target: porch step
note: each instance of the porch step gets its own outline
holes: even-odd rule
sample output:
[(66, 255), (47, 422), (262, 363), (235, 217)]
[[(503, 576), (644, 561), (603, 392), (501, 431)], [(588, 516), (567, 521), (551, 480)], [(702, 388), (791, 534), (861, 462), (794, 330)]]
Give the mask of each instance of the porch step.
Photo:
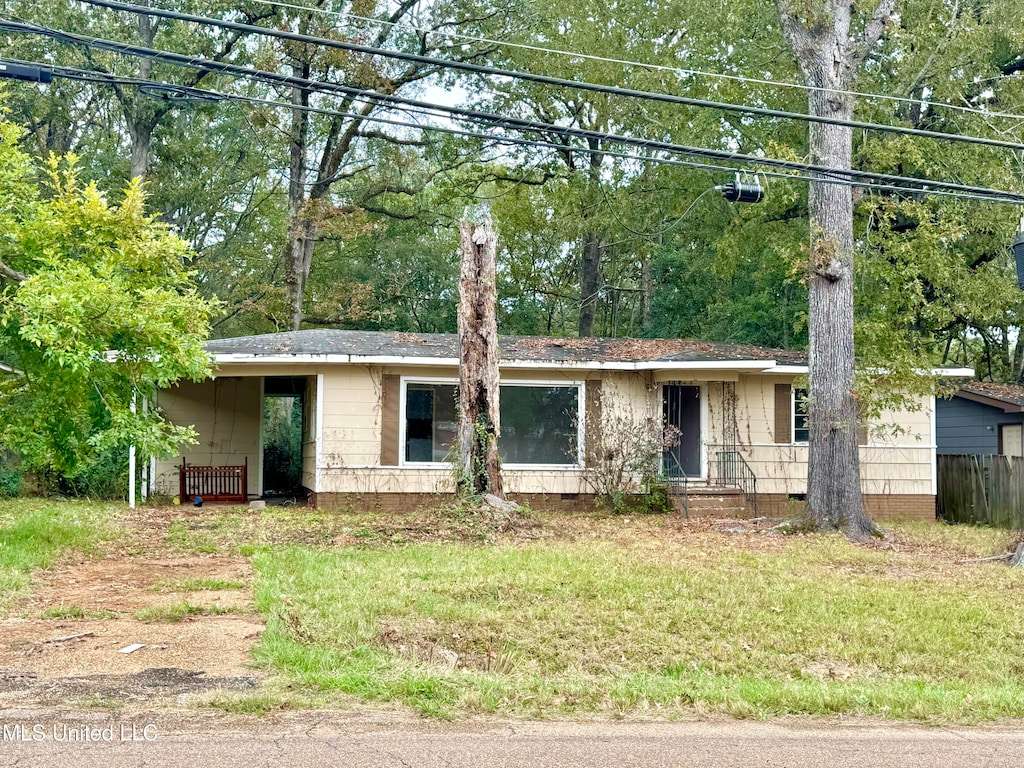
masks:
[(705, 487), (689, 488), (686, 499), (686, 506), (682, 497), (676, 496), (672, 498), (674, 510), (682, 514), (688, 509), (690, 516), (725, 518), (739, 518), (750, 517), (752, 513), (747, 503), (745, 496), (741, 490), (730, 488)]

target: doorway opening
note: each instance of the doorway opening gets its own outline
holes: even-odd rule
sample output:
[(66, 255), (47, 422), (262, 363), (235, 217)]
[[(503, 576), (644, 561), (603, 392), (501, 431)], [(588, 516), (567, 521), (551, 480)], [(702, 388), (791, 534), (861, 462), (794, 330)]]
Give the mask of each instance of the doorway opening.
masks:
[(678, 442), (663, 452), (663, 469), (669, 477), (681, 475), (690, 478), (700, 478), (702, 469), (701, 454), (701, 387), (670, 384), (665, 384), (663, 388), (663, 423), (666, 428), (673, 428), (678, 431), (680, 436)]
[(263, 418), (262, 430), (263, 438), (262, 452), (263, 460), (263, 496), (268, 497), (289, 497), (301, 495), (302, 487), (302, 446), (304, 427), (306, 377), (266, 377), (264, 381)]

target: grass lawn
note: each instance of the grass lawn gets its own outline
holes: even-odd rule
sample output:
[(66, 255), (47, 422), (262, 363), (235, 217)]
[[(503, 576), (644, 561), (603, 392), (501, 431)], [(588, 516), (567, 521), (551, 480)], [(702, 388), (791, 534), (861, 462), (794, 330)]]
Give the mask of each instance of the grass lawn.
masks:
[(50, 567), (60, 557), (73, 552), (92, 553), (104, 541), (112, 539), (115, 535), (109, 524), (119, 505), (84, 502), (60, 502), (38, 499), (19, 499), (15, 500), (0, 500), (0, 613), (9, 610), (15, 602), (30, 587), (32, 570)]
[[(22, 500), (0, 503), (0, 616), (31, 589), (32, 572), (79, 553), (105, 553), (130, 569), (133, 559), (182, 555), (241, 556), (253, 559), (253, 601), (268, 623), (254, 650), (254, 663), (272, 672), (265, 687), (251, 695), (227, 695), (210, 703), (234, 711), (263, 711), (281, 706), (340, 705), (358, 701), (403, 703), (428, 716), (445, 718), (481, 713), (543, 718), (588, 716), (669, 719), (716, 713), (740, 717), (847, 714), (940, 723), (971, 723), (1024, 716), (1024, 611), (1019, 610), (1024, 571), (976, 559), (1007, 552), (1015, 536), (1004, 531), (932, 524), (891, 524), (891, 540), (856, 547), (839, 536), (775, 536), (763, 525), (667, 517), (567, 516), (532, 512), (505, 533), (464, 511), (356, 515), (280, 508), (258, 512), (234, 508), (137, 510), (109, 504)], [(182, 593), (182, 599), (134, 616), (150, 622), (200, 620), (211, 612), (232, 611), (189, 603), (191, 591), (237, 589), (251, 582), (196, 573), (153, 583), (153, 592)], [(48, 608), (43, 618), (89, 618), (84, 608)]]
[(293, 689), (330, 698), (333, 693), (406, 704), (427, 715), (442, 718), (477, 712), (547, 717), (593, 713), (670, 718), (717, 711), (737, 717), (843, 713), (925, 721), (968, 723), (1024, 716), (1024, 619), (1019, 598), (1024, 572), (999, 564), (960, 561), (1006, 551), (1007, 532), (935, 525), (893, 526), (893, 543), (858, 547), (837, 536), (783, 536), (723, 531), (708, 523), (690, 526), (672, 518), (540, 519), (540, 535), (532, 541), (506, 534), (485, 545), (457, 541), (388, 543), (389, 536), (369, 537), (341, 548), (271, 547), (256, 555), (256, 605), (270, 621), (256, 652), (257, 662), (278, 671)]

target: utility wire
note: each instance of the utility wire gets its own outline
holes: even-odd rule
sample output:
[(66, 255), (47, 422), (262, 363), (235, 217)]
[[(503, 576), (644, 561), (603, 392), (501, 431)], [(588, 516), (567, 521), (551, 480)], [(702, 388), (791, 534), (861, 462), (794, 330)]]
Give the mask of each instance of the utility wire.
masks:
[(437, 104), (340, 84), (272, 73), (194, 56), (189, 56), (45, 28), (35, 24), (0, 20), (0, 31), (43, 35), (65, 42), (212, 72), (325, 94), (330, 93), (381, 105), (404, 106), (445, 113), (451, 116), (513, 129), (631, 146), (646, 150), (662, 151), (707, 159), (800, 171), (829, 178), (854, 179), (879, 183), (910, 184), (906, 191), (932, 192), (939, 189), (977, 194), (1008, 203), (1024, 205), (1024, 194), (950, 182), (849, 169), (842, 169), (727, 151), (681, 145), (656, 140), (642, 139), (616, 134), (497, 115), (483, 111)]
[[(1013, 113), (993, 111), (945, 102), (842, 89), (828, 88), (784, 81), (769, 80), (753, 77), (662, 65), (566, 50), (445, 31), (444, 35), (451, 38), (586, 60), (641, 68), (653, 71), (662, 71), (684, 76), (693, 76), (729, 80), (745, 83), (859, 97), (927, 107), (947, 109), (962, 112), (1015, 120), (1024, 120), (1024, 115)], [(357, 20), (385, 26), (398, 27), (422, 34), (437, 34), (439, 30), (417, 26), (409, 23), (384, 19), (272, 0), (252, 0), (261, 4), (277, 7)]]
[[(165, 98), (164, 91), (178, 92), (187, 90), (187, 97), (173, 100), (209, 103), (227, 101), (359, 120), (397, 127), (421, 130), (483, 140), (511, 146), (550, 149), (560, 152), (572, 151), (584, 154), (600, 154), (630, 161), (678, 166), (713, 172), (737, 173), (737, 167), (651, 155), (637, 155), (606, 149), (592, 149), (587, 146), (569, 146), (551, 141), (481, 133), (452, 127), (419, 122), (414, 116), (433, 117), (437, 115), (420, 109), (392, 107), (401, 113), (411, 116), (414, 122), (316, 107), (296, 105), (270, 99), (219, 92), (205, 89), (164, 84), (149, 80), (119, 77), (108, 73), (15, 60), (9, 60), (13, 63), (50, 67), (54, 76), (101, 83), (133, 86), (154, 97)], [(888, 192), (921, 194), (922, 190), (908, 187), (837, 178), (821, 178), (795, 172), (787, 173), (759, 170), (756, 175), (781, 179), (807, 181)], [(985, 195), (928, 189), (927, 194), (979, 202), (1008, 203), (1004, 193), (995, 190)], [(652, 233), (635, 233), (647, 236)]]
[(639, 90), (505, 69), (469, 62), (451, 60), (354, 43), (219, 19), (119, 2), (115, 0), (79, 0), (88, 5), (210, 26), (245, 33), (393, 59), (410, 63), (483, 75), (511, 78), (545, 85), (646, 100), (669, 104), (715, 109), (743, 114), (840, 126), (862, 130), (869, 130), (1020, 151), (1024, 151), (1024, 143), (853, 120), (825, 117), (796, 112)]

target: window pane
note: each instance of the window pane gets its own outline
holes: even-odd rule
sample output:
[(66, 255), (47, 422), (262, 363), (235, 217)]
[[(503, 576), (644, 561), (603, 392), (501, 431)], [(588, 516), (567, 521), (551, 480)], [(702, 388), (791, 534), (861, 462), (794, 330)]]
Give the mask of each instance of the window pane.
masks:
[(406, 393), (406, 431), (405, 460), (412, 462), (442, 462), (446, 460), (455, 440), (457, 431), (456, 386), (448, 384), (409, 384)]
[(505, 464), (538, 464), (561, 465), (578, 464), (578, 427), (579, 391), (578, 387), (505, 385), (500, 388), (501, 434), (499, 440), (499, 454)]
[(799, 388), (794, 390), (793, 417), (794, 436), (793, 439), (795, 443), (805, 443), (809, 441), (808, 412), (808, 393), (806, 389)]

